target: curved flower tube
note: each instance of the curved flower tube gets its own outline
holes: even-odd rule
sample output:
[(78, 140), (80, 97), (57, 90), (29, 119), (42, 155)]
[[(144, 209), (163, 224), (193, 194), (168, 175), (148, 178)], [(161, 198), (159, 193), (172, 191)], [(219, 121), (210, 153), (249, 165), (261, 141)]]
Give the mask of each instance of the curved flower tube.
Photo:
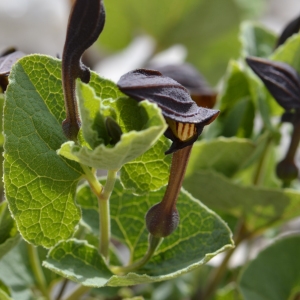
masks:
[(81, 61), (81, 57), (85, 50), (91, 46), (98, 38), (103, 29), (105, 22), (105, 12), (102, 0), (76, 0), (70, 15), (68, 25), (62, 60), (62, 77), (66, 114), (66, 118), (63, 122), (62, 125), (64, 133), (68, 139), (76, 141), (81, 124), (78, 111), (75, 89), (76, 83), (76, 79), (80, 78), (84, 83), (88, 83), (90, 79), (90, 72), (86, 66)]
[(139, 101), (146, 99), (151, 102), (155, 103), (160, 107), (165, 118), (169, 126), (164, 135), (173, 141), (170, 148), (165, 154), (173, 153), (169, 179), (165, 194), (162, 201), (150, 208), (146, 215), (146, 225), (151, 237), (150, 241), (156, 241), (170, 235), (177, 227), (179, 223), (179, 214), (176, 207), (177, 200), (182, 184), (193, 143), (194, 143), (202, 132), (204, 126), (212, 122), (218, 115), (220, 111), (205, 108), (197, 106), (190, 96), (188, 90), (176, 81), (168, 77), (163, 76), (160, 72), (152, 70), (140, 69), (124, 74), (117, 84), (121, 91), (131, 97)]

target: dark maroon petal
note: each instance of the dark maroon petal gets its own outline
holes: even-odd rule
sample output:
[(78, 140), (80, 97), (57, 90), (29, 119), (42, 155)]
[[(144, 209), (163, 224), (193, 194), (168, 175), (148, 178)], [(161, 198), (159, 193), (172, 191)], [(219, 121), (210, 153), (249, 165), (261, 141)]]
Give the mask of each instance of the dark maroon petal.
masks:
[(291, 111), (286, 111), (282, 114), (281, 118), (281, 122), (286, 122), (290, 123), (295, 124), (300, 120), (300, 111), (298, 110), (294, 111), (295, 110)]
[(284, 63), (280, 62), (276, 62), (269, 60), (260, 58), (252, 57), (248, 57), (246, 60), (248, 64), (252, 69), (260, 78), (273, 96), (281, 106), (287, 110), (300, 108), (300, 85), (299, 76), (295, 70), (290, 66)]
[(19, 59), (25, 55), (22, 51), (17, 51), (13, 48), (9, 48), (2, 53), (0, 59), (0, 86), (3, 92), (6, 90), (8, 83), (8, 76), (14, 63)]
[(178, 122), (187, 123), (198, 123), (206, 120), (208, 112), (206, 109), (197, 106), (197, 105), (191, 98), (188, 92), (184, 87), (174, 80), (168, 77), (163, 76), (160, 72), (152, 70), (140, 69), (138, 70), (132, 71), (122, 76), (117, 84), (120, 90), (127, 95), (139, 101), (146, 99), (158, 105), (161, 109), (164, 116)]
[(191, 65), (187, 63), (181, 64), (175, 64), (160, 66), (155, 66), (154, 69), (162, 73), (163, 76), (169, 77), (173, 79), (188, 89), (191, 97), (196, 103), (197, 105), (202, 107), (213, 108), (215, 104), (217, 95), (215, 91), (210, 87), (202, 75)]
[(105, 12), (103, 4), (101, 0), (76, 0), (71, 12), (68, 24), (67, 34), (66, 38), (64, 51), (64, 55), (69, 55), (76, 56), (77, 60), (79, 60), (86, 49), (90, 47), (98, 38), (104, 27), (105, 21)]
[(139, 101), (146, 99), (151, 102), (155, 103), (160, 107), (165, 118), (176, 122), (175, 127), (180, 123), (185, 124), (195, 124), (196, 132), (190, 132), (192, 135), (186, 138), (180, 137), (179, 132), (175, 132), (178, 129), (169, 127), (165, 132), (165, 136), (173, 141), (173, 142), (170, 148), (165, 154), (169, 154), (190, 145), (194, 143), (202, 132), (204, 126), (212, 122), (218, 115), (220, 111), (200, 107), (192, 100), (187, 90), (176, 81), (168, 77), (163, 76), (160, 72), (152, 70), (138, 69), (139, 70), (132, 71), (122, 76), (117, 84), (120, 90), (127, 95)]
[(63, 131), (66, 137), (71, 140), (76, 141), (81, 124), (80, 118), (79, 116), (75, 91), (76, 85), (76, 79), (80, 78), (83, 83), (88, 83), (90, 79), (90, 71), (81, 61), (81, 57), (87, 48), (89, 48), (98, 38), (103, 29), (105, 22), (105, 12), (102, 0), (75, 0), (69, 19), (66, 38), (62, 58), (62, 80), (66, 114), (66, 118), (62, 124)]
[(23, 52), (19, 51), (15, 51), (10, 53), (9, 53), (1, 57), (0, 58), (0, 76), (8, 76), (13, 65), (16, 61), (26, 55)]
[(286, 40), (294, 34), (299, 32), (300, 28), (300, 16), (290, 22), (284, 29), (277, 42), (276, 47), (276, 48), (285, 43)]
[(190, 92), (206, 94), (212, 92), (212, 89), (208, 85), (203, 76), (190, 64), (185, 63), (183, 64), (176, 64), (160, 66), (155, 66), (155, 70), (159, 71), (163, 76), (169, 77), (173, 79), (182, 85), (190, 91)]

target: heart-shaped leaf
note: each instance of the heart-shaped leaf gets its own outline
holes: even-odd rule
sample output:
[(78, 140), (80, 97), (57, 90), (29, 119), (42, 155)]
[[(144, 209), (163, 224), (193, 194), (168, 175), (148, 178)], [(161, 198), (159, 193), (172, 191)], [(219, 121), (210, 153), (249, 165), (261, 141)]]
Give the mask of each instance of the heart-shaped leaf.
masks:
[[(120, 138), (120, 141), (113, 145), (106, 145), (103, 143), (92, 149), (85, 146), (80, 146), (70, 141), (63, 144), (58, 154), (86, 165), (99, 169), (114, 170), (119, 169), (126, 163), (131, 161), (146, 152), (159, 138), (163, 133), (167, 127), (158, 107), (146, 101), (139, 103), (132, 99), (125, 97), (105, 100), (102, 104), (100, 99), (93, 93), (91, 87), (81, 84), (83, 91), (79, 90), (80, 105), (83, 123), (83, 132), (90, 142), (97, 133), (96, 129), (92, 128), (95, 123), (92, 119), (92, 116), (97, 117), (95, 114), (91, 113), (91, 109), (98, 106), (101, 114), (101, 106), (104, 106), (102, 117), (103, 118), (111, 115), (119, 125), (123, 133)], [(105, 141), (107, 134), (103, 125), (102, 128), (97, 128), (99, 136), (99, 140)], [(84, 95), (88, 97), (86, 107), (85, 102)]]
[(172, 155), (165, 155), (165, 153), (170, 147), (170, 142), (166, 137), (162, 136), (155, 145), (142, 155), (135, 159), (129, 162), (122, 167), (120, 174), (120, 180), (123, 186), (127, 189), (131, 189), (134, 193), (139, 194), (143, 194), (147, 193), (151, 191), (155, 191), (166, 185), (168, 181), (169, 175), (169, 171)]
[(61, 123), (65, 116), (61, 80), (61, 65), (59, 60), (44, 56), (32, 55), (23, 58), (16, 63), (11, 72), (9, 85), (7, 89), (4, 110), (4, 132), (5, 136), (4, 151), (4, 179), (6, 196), (12, 213), (20, 232), (25, 239), (37, 245), (48, 247), (52, 246), (62, 239), (66, 239), (72, 235), (75, 227), (80, 218), (80, 212), (74, 201), (76, 186), (82, 174), (82, 170), (78, 164), (58, 156), (55, 151), (67, 140), (62, 132)]
[(265, 188), (252, 186), (243, 186), (232, 181), (222, 175), (211, 170), (196, 170), (185, 179), (183, 186), (196, 197), (200, 199), (208, 206), (213, 209), (230, 214), (238, 218), (243, 217), (246, 223), (246, 227), (251, 231), (253, 231), (273, 225), (278, 225), (299, 215), (300, 203), (300, 193), (297, 191), (286, 189), (287, 190)]
[(223, 137), (211, 140), (203, 140), (195, 143), (192, 150), (189, 162), (186, 173), (186, 177), (188, 177), (192, 174), (198, 170), (214, 170), (225, 175), (225, 176), (230, 177), (234, 175), (252, 155), (256, 149), (255, 144), (251, 140), (234, 138), (221, 138)]
[[(50, 251), (49, 256), (44, 265), (53, 271), (89, 286), (123, 286), (149, 282), (161, 281), (177, 277), (202, 265), (218, 253), (232, 246), (229, 229), (219, 217), (183, 190), (179, 195), (177, 207), (180, 214), (181, 221), (176, 231), (165, 239), (157, 251), (148, 263), (135, 273), (131, 273), (122, 276), (110, 275), (100, 258), (97, 249), (87, 244), (72, 240), (58, 244)], [(131, 253), (130, 262), (140, 259), (146, 253), (148, 241), (148, 234), (145, 226), (144, 215), (152, 205), (160, 201), (164, 194), (165, 188), (147, 195), (132, 197), (132, 192), (124, 190), (118, 181), (110, 199), (112, 222), (112, 233), (115, 238), (127, 245)], [(92, 210), (97, 207), (97, 200), (87, 185), (83, 185), (78, 191), (77, 202), (87, 209)], [(75, 258), (77, 262), (70, 261), (70, 257)], [(93, 276), (96, 272), (98, 277)]]
[(293, 235), (276, 240), (273, 244), (261, 252), (254, 260), (249, 263), (242, 273), (239, 282), (240, 289), (245, 300), (271, 300), (296, 299), (296, 294), (300, 293), (300, 262), (297, 258), (300, 250), (300, 236), (296, 235)]

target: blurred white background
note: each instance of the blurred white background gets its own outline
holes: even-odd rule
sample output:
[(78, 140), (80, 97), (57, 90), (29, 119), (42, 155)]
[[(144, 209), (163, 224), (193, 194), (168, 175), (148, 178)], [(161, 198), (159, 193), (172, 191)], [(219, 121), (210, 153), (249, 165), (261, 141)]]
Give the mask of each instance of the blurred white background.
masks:
[[(14, 46), (26, 53), (40, 53), (54, 56), (61, 55), (63, 47), (70, 5), (71, 0), (0, 0), (0, 52), (9, 46)], [(126, 50), (121, 53), (103, 61), (97, 67), (97, 71), (101, 71), (102, 76), (115, 80), (119, 78), (119, 74), (123, 74), (131, 69), (139, 67), (151, 54), (151, 50), (153, 46), (151, 39), (146, 37), (142, 37), (134, 41)], [(269, 28), (279, 33), (285, 25), (293, 18), (300, 14), (300, 0), (265, 0), (267, 5), (259, 21), (263, 23)], [(168, 62), (177, 62), (183, 60), (186, 54), (184, 48), (179, 45), (167, 52)], [(166, 61), (166, 55), (162, 58)], [(134, 61), (130, 57), (134, 57)]]

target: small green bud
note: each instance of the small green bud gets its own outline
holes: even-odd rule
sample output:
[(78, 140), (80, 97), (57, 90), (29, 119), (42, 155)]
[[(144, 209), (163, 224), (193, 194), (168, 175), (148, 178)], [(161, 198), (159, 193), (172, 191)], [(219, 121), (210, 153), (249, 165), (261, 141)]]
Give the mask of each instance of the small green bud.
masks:
[(119, 125), (118, 124), (112, 117), (108, 116), (106, 119), (105, 124), (108, 134), (110, 137), (113, 145), (119, 142), (121, 138), (122, 134), (122, 131)]
[(177, 227), (179, 223), (179, 214), (176, 208), (174, 210), (173, 208), (171, 212), (166, 211), (163, 204), (160, 202), (151, 207), (147, 213), (145, 217), (146, 221), (146, 226), (150, 234), (154, 236), (155, 237), (160, 238), (165, 237), (171, 234)]

